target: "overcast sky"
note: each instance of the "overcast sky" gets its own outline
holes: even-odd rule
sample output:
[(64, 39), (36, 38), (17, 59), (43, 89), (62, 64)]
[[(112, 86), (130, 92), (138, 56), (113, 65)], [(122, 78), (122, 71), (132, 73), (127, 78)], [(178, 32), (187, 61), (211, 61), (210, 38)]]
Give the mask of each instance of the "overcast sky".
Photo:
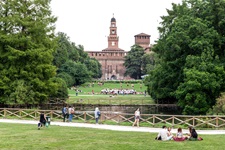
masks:
[(134, 45), (134, 35), (141, 33), (145, 33), (151, 35), (151, 44), (156, 43), (153, 41), (157, 40), (159, 34), (157, 28), (159, 25), (160, 20), (160, 16), (167, 15), (166, 8), (171, 9), (172, 3), (176, 3), (177, 4), (182, 2), (182, 0), (109, 0), (52, 0), (51, 5), (52, 12), (54, 16), (58, 17), (56, 24), (56, 32), (64, 32), (70, 37), (70, 41), (76, 43), (76, 45), (84, 45), (84, 50), (91, 51), (100, 51), (107, 48), (108, 44), (107, 37), (109, 34), (110, 21), (114, 14), (116, 20), (117, 26), (117, 34), (119, 37), (119, 48), (129, 51), (131, 46)]

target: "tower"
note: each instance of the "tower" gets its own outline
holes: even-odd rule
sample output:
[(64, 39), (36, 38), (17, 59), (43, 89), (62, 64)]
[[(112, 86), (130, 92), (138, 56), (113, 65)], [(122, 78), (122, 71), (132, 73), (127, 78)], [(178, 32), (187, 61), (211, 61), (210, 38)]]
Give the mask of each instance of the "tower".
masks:
[(148, 49), (150, 45), (150, 35), (143, 33), (139, 33), (141, 34), (138, 34), (134, 36), (135, 38), (135, 44), (139, 45), (145, 49)]
[(123, 50), (124, 49), (119, 48), (119, 38), (117, 35), (117, 31), (116, 20), (113, 15), (110, 21), (109, 31), (110, 31), (108, 38), (107, 36), (108, 43), (108, 47), (104, 49), (101, 51), (89, 51), (88, 53), (90, 57), (94, 57), (95, 58), (100, 62), (101, 66), (102, 74), (102, 78), (100, 79), (107, 80), (119, 80), (130, 79), (130, 77), (128, 76), (124, 76), (125, 71), (126, 69), (124, 65), (123, 66), (125, 57), (127, 55), (127, 51)]
[(110, 33), (108, 37), (108, 48), (118, 48), (119, 36), (118, 38), (117, 33), (116, 18), (115, 20), (114, 15), (112, 19), (111, 17), (110, 32)]

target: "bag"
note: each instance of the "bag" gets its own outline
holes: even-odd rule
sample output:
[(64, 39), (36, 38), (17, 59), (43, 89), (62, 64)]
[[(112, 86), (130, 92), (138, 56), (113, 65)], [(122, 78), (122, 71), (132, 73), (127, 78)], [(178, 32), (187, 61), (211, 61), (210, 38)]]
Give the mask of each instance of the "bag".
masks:
[(98, 110), (97, 114), (100, 118), (101, 114)]
[(73, 109), (71, 110), (71, 114), (74, 114), (75, 113)]
[(45, 125), (47, 128), (49, 125), (47, 121)]

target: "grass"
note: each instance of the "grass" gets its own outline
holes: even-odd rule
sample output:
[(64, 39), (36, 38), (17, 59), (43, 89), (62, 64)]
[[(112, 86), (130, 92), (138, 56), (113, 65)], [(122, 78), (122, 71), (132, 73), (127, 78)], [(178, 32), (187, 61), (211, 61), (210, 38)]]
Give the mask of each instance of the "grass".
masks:
[(53, 150), (64, 150), (68, 149), (81, 150), (162, 150), (175, 149), (196, 150), (200, 149), (205, 150), (219, 150), (223, 149), (225, 137), (224, 135), (200, 135), (205, 140), (201, 141), (187, 141), (181, 142), (169, 141), (163, 142), (154, 140), (157, 134), (156, 133), (134, 132), (127, 132), (106, 130), (85, 128), (55, 126), (53, 126), (39, 130), (37, 130), (37, 125), (21, 124), (11, 124), (1, 123), (1, 127), (0, 130), (1, 136), (0, 140), (1, 150), (38, 150), (42, 149)]
[[(69, 93), (70, 98), (66, 100), (69, 103), (92, 104), (104, 104), (108, 105), (109, 104), (120, 105), (124, 105), (143, 104), (141, 105), (150, 104), (154, 104), (154, 102), (150, 96), (144, 96), (144, 91), (147, 90), (147, 87), (142, 84), (142, 88), (140, 88), (140, 83), (133, 84), (134, 86), (134, 88), (138, 94), (134, 95), (113, 95), (115, 96), (108, 94), (101, 94), (101, 90), (106, 89), (121, 89), (121, 84), (119, 83), (105, 83), (104, 85), (100, 86), (95, 83), (94, 86), (87, 86), (88, 84), (78, 87), (77, 86), (75, 90), (70, 88)], [(131, 84), (128, 85), (123, 83), (122, 85), (122, 89), (132, 89)], [(76, 97), (76, 89), (77, 89), (83, 92), (78, 92), (78, 94)], [(92, 94), (92, 89), (94, 92), (94, 94)]]
[[(129, 85), (128, 83), (128, 87), (127, 84), (123, 83), (121, 87), (121, 84), (119, 83), (104, 83), (104, 85), (99, 86), (96, 82), (93, 87), (92, 85), (90, 86), (89, 87), (87, 82), (86, 84), (78, 87), (76, 88), (83, 91), (83, 94), (88, 94), (88, 92), (91, 93), (93, 89), (95, 93), (96, 94), (100, 94), (101, 90), (104, 89), (132, 89), (136, 90), (138, 92), (143, 92), (148, 89), (147, 88), (142, 82), (142, 88), (140, 88), (140, 83), (138, 83), (132, 84), (135, 86), (132, 88), (130, 83)], [(74, 93), (75, 95), (75, 92)]]
[(126, 95), (124, 96), (120, 95), (114, 96), (113, 97), (108, 95), (77, 95), (79, 96), (71, 95), (70, 93), (70, 97), (69, 100), (66, 101), (69, 103), (73, 103), (90, 104), (118, 104), (116, 105), (123, 104), (129, 105), (132, 104), (154, 104), (154, 101), (149, 97), (145, 97), (142, 95)]

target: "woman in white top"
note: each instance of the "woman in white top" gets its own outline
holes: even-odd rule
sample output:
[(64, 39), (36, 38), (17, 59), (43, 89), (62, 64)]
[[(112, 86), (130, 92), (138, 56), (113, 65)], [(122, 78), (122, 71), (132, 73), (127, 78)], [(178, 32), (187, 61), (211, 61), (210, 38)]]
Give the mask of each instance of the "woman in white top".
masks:
[(138, 128), (139, 127), (140, 113), (139, 107), (135, 112), (134, 114), (135, 116), (135, 120), (132, 126), (134, 126), (136, 123)]

